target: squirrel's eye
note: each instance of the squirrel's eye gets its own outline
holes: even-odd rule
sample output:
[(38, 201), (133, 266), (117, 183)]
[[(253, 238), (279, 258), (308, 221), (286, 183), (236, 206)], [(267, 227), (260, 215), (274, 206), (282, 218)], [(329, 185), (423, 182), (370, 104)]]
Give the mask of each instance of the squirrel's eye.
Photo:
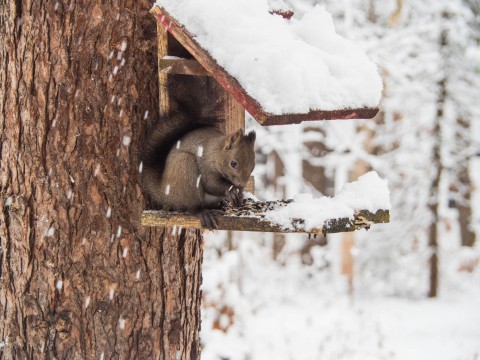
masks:
[(232, 160), (231, 163), (231, 167), (235, 169), (238, 167), (238, 162), (236, 160)]

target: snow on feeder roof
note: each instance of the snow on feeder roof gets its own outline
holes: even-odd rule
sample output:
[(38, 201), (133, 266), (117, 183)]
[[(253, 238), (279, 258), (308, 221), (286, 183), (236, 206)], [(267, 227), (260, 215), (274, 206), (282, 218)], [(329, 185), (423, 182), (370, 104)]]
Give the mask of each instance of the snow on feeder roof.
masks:
[[(382, 83), (375, 64), (371, 62), (360, 47), (335, 33), (332, 17), (323, 7), (318, 6), (298, 20), (294, 16), (289, 20), (270, 12), (266, 0), (157, 0), (152, 11), (165, 28), (188, 50), (209, 75), (213, 76), (260, 124), (267, 125), (297, 123), (307, 120), (369, 118), (375, 116), (382, 91)], [(183, 59), (170, 60), (170, 64), (177, 62), (181, 63)], [(187, 62), (192, 60), (185, 60), (182, 66), (189, 68)]]

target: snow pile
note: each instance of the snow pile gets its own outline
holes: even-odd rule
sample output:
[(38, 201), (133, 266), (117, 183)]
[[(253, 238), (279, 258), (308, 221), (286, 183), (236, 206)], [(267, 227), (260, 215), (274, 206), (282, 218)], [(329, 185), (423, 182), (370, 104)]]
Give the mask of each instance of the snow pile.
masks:
[[(206, 235), (203, 268), (202, 332), (202, 359), (259, 360), (308, 360), (426, 360), (479, 360), (480, 348), (480, 281), (467, 272), (458, 272), (458, 268), (443, 265), (459, 259), (459, 255), (449, 251), (441, 254), (442, 262), (441, 293), (438, 299), (412, 299), (359, 293), (356, 288), (353, 299), (348, 293), (346, 281), (337, 272), (339, 243), (330, 241), (328, 246), (311, 248), (312, 264), (307, 266), (301, 262), (306, 236), (287, 239), (285, 247), (275, 261), (272, 256), (273, 240), (260, 233), (239, 232), (232, 242), (225, 241), (224, 231)], [(425, 286), (420, 276), (416, 285), (421, 290)], [(447, 278), (455, 281), (446, 287)], [(401, 267), (398, 272), (410, 271)], [(235, 250), (227, 251), (232, 245)]]
[(339, 109), (377, 106), (381, 96), (382, 83), (375, 64), (371, 62), (360, 47), (336, 33), (331, 15), (321, 6), (314, 7), (312, 11), (297, 19), (285, 20), (281, 16), (269, 14), (268, 0), (157, 0), (156, 5), (164, 8), (191, 33), (199, 44), (208, 51), (217, 62), (239, 81), (248, 94), (258, 101), (267, 112), (274, 114), (299, 113), (307, 113), (311, 110), (334, 110)]
[(332, 219), (347, 218), (354, 219), (354, 210), (367, 210), (371, 212), (375, 212), (380, 209), (387, 210), (391, 209), (389, 188), (386, 181), (381, 179), (376, 172), (373, 171), (359, 177), (357, 181), (346, 184), (340, 192), (333, 198), (328, 197), (314, 198), (309, 194), (302, 194), (295, 197), (293, 202), (283, 207), (278, 208), (265, 214), (266, 219), (285, 228), (293, 229), (292, 220), (301, 218), (305, 221), (304, 226), (305, 230), (310, 230), (314, 228), (322, 228), (327, 220)]
[(278, 208), (265, 214), (265, 218), (273, 223), (288, 229), (294, 229), (292, 222), (295, 219), (301, 219), (305, 221), (304, 226), (305, 230), (310, 230), (314, 228), (322, 228), (325, 222), (330, 219), (341, 218), (349, 218), (353, 219), (354, 215), (354, 210), (346, 205), (332, 198), (327, 197), (317, 198), (313, 198), (311, 194), (302, 194), (295, 197), (293, 202), (283, 207)]
[(375, 212), (380, 209), (390, 210), (391, 206), (390, 199), (390, 192), (388, 188), (388, 182), (380, 178), (374, 170), (359, 177), (357, 181), (345, 184), (339, 193), (333, 198), (356, 210), (367, 210), (371, 212)]

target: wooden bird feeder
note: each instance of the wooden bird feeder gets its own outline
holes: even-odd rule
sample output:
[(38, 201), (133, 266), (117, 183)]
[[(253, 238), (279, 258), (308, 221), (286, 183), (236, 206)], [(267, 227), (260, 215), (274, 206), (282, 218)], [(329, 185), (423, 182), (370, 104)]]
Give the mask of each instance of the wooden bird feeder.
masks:
[[(208, 114), (212, 118), (220, 119), (224, 132), (229, 133), (245, 126), (245, 109), (261, 125), (276, 125), (297, 124), (305, 121), (320, 120), (372, 118), (377, 114), (378, 108), (364, 108), (329, 110), (312, 110), (307, 113), (274, 115), (264, 110), (257, 100), (248, 94), (235, 77), (230, 74), (198, 43), (185, 26), (181, 24), (164, 9), (156, 5), (150, 10), (157, 20), (159, 85), (160, 91), (160, 115), (167, 115), (174, 109), (175, 103), (172, 99), (179, 96), (187, 100), (193, 96), (208, 100), (212, 104), (219, 103), (223, 104), (221, 109), (216, 108), (214, 113)], [(276, 205), (281, 206), (287, 202), (281, 200), (274, 203), (248, 203), (243, 207), (225, 209), (225, 215), (217, 218), (219, 230), (229, 230), (275, 232), (307, 232), (302, 225), (302, 219), (296, 219), (293, 228), (287, 229), (266, 221), (262, 212)], [(321, 234), (350, 231), (362, 228), (368, 228), (375, 223), (384, 223), (389, 221), (389, 210), (380, 210), (375, 213), (361, 210), (356, 212), (353, 220), (348, 218), (332, 219), (321, 228), (309, 229), (308, 233)], [(199, 219), (189, 214), (182, 213), (150, 210), (142, 213), (142, 225), (168, 227), (201, 228)], [(288, 20), (294, 13), (279, 11), (272, 11)], [(254, 181), (253, 176), (244, 191), (254, 193)]]

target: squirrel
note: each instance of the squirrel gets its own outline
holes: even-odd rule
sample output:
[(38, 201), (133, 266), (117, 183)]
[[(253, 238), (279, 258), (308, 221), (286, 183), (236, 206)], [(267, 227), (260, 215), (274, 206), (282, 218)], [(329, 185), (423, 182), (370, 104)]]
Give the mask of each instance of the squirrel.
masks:
[(245, 135), (242, 128), (230, 134), (225, 134), (215, 127), (211, 118), (202, 117), (202, 110), (200, 104), (185, 104), (178, 101), (178, 109), (156, 123), (147, 135), (142, 156), (143, 167), (142, 182), (144, 191), (150, 198), (156, 208), (186, 211), (199, 217), (202, 226), (210, 229), (218, 228), (215, 216), (220, 214), (218, 207), (225, 201), (232, 202), (236, 207), (243, 203), (243, 190), (255, 166), (254, 144), (256, 137), (254, 130)]

